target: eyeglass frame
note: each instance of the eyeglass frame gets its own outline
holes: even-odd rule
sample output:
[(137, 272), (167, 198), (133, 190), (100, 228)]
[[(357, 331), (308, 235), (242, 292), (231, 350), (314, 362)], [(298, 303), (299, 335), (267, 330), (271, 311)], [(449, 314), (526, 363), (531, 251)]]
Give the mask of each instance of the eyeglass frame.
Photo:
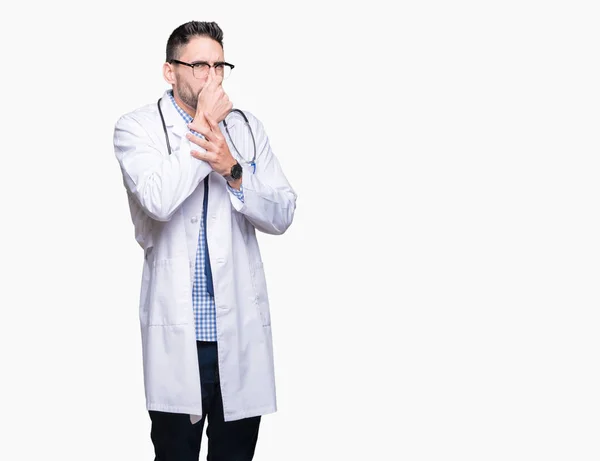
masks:
[(200, 77), (196, 77), (194, 71), (197, 66), (202, 65), (207, 65), (210, 70), (211, 67), (216, 69), (218, 66), (226, 65), (230, 67), (230, 72), (236, 67), (232, 64), (224, 61), (218, 61), (211, 65), (211, 64), (205, 61), (199, 61), (191, 63), (184, 62), (176, 59), (171, 59), (169, 62), (170, 64), (175, 63), (187, 66), (192, 68), (193, 74), (195, 78), (202, 78)]

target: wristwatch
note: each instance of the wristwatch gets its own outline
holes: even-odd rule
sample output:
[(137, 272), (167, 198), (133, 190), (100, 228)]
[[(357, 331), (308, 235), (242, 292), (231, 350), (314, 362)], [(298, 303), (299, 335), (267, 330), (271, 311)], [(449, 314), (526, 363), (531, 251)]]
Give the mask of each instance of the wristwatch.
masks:
[(236, 163), (232, 167), (229, 175), (224, 175), (224, 178), (229, 182), (236, 180), (241, 178), (243, 170), (241, 165), (236, 160)]

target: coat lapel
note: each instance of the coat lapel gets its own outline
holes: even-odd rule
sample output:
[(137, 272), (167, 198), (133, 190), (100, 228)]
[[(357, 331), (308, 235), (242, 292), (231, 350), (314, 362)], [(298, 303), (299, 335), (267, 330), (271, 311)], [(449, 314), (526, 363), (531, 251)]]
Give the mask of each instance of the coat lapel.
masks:
[(165, 121), (165, 124), (169, 133), (175, 136), (179, 140), (184, 137), (188, 129), (182, 116), (178, 112), (172, 102), (168, 94), (170, 90), (167, 90), (163, 95), (161, 102), (161, 107)]

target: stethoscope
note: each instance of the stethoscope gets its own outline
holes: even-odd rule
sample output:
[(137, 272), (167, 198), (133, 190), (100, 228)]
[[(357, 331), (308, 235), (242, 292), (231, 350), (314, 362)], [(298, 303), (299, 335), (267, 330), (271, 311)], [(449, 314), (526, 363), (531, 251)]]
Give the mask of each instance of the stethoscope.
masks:
[[(239, 109), (234, 108), (230, 110), (230, 111), (227, 117), (233, 112), (237, 112), (243, 117), (244, 121), (250, 132), (253, 142), (253, 156), (251, 161), (247, 161), (241, 154), (235, 145), (228, 129), (227, 123), (225, 119), (223, 121), (227, 134), (235, 151), (236, 151), (239, 160), (244, 163), (252, 167), (252, 173), (254, 174), (256, 170), (256, 144), (252, 129), (248, 120), (244, 112)], [(163, 128), (165, 135), (167, 147), (169, 155), (171, 154), (171, 148), (170, 144), (167, 130), (166, 125), (160, 104), (162, 98), (160, 98), (157, 103), (158, 109), (161, 119)]]

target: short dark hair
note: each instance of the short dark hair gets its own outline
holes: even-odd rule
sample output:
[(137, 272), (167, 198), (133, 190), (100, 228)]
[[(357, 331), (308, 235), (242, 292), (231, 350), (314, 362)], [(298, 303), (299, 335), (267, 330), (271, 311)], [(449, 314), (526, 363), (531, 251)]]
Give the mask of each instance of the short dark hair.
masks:
[(169, 62), (174, 59), (178, 59), (182, 47), (184, 47), (193, 37), (200, 36), (206, 36), (218, 42), (223, 49), (223, 32), (216, 22), (209, 22), (191, 21), (177, 27), (171, 34), (167, 42), (166, 51), (166, 61)]

